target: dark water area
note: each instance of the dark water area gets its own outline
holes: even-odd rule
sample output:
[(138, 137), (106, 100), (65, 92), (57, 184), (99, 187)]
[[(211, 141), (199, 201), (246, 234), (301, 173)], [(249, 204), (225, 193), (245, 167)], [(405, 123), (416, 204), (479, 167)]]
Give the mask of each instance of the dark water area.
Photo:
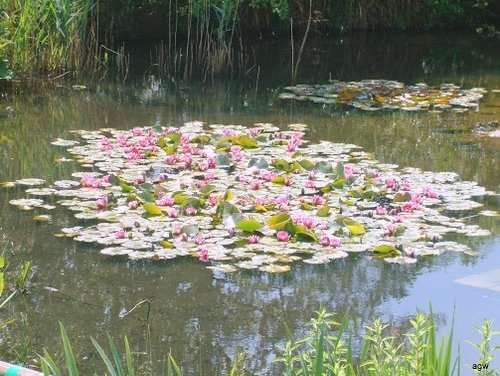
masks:
[[(53, 237), (60, 228), (79, 224), (69, 211), (57, 209), (50, 225), (33, 222), (33, 212), (21, 212), (7, 202), (25, 196), (21, 189), (0, 190), (0, 248), (7, 244), (13, 250), (7, 257), (13, 266), (29, 259), (36, 268), (27, 299), (16, 298), (0, 312), (0, 323), (16, 316), (16, 322), (0, 331), (0, 349), (5, 359), (29, 337), (33, 353), (45, 347), (52, 353), (59, 352), (58, 321), (65, 324), (83, 369), (92, 370), (99, 359), (89, 340), (90, 335), (104, 344), (108, 332), (115, 340), (127, 335), (140, 364), (147, 359), (146, 305), (142, 305), (132, 314), (120, 319), (120, 315), (145, 298), (152, 304), (149, 319), (151, 349), (157, 375), (162, 373), (166, 356), (171, 352), (189, 375), (217, 374), (241, 347), (247, 354), (248, 370), (257, 375), (277, 374), (279, 366), (273, 362), (286, 338), (285, 323), (296, 336), (305, 334), (305, 324), (322, 305), (340, 317), (347, 312), (355, 335), (361, 335), (363, 326), (379, 315), (400, 331), (409, 327), (408, 320), (418, 307), (426, 311), (431, 302), (440, 329), (447, 332), (454, 318), (455, 337), (460, 343), (462, 374), (471, 374), (470, 365), (478, 360), (466, 339), (477, 340), (473, 325), (480, 325), (483, 318), (497, 319), (495, 329), (500, 327), (500, 292), (461, 285), (454, 280), (500, 267), (500, 217), (473, 216), (469, 221), (491, 231), (492, 236), (462, 240), (478, 252), (478, 257), (450, 252), (409, 265), (390, 265), (358, 253), (326, 265), (295, 264), (287, 275), (270, 275), (258, 272), (241, 272), (217, 278), (196, 260), (153, 262), (103, 258), (96, 248)], [(349, 107), (285, 101), (278, 98), (279, 90), (291, 83), (290, 43), (284, 39), (256, 45), (245, 74), (205, 84), (142, 75), (150, 63), (132, 56), (131, 79), (125, 85), (99, 81), (78, 92), (69, 85), (48, 90), (30, 91), (8, 96), (0, 102), (0, 110), (11, 107), (0, 115), (0, 182), (30, 177), (44, 178), (50, 182), (69, 178), (80, 166), (55, 161), (66, 155), (63, 149), (50, 144), (55, 138), (68, 138), (70, 130), (109, 127), (123, 129), (154, 124), (177, 125), (197, 119), (209, 124), (237, 124), (272, 123), (284, 129), (290, 124), (304, 123), (310, 126), (305, 138), (312, 141), (326, 140), (357, 144), (383, 162), (415, 167), (430, 171), (454, 171), (464, 180), (471, 180), (493, 192), (500, 193), (500, 139), (471, 135), (472, 126), (479, 121), (500, 120), (500, 60), (499, 41), (481, 39), (473, 34), (351, 34), (341, 38), (311, 39), (304, 52), (297, 83), (326, 83), (328, 79), (353, 80), (380, 78), (399, 80), (408, 84), (423, 82), (436, 85), (449, 81), (465, 88), (483, 87), (487, 90), (476, 113), (384, 111), (369, 113)], [(484, 198), (484, 209), (500, 211), (500, 196)], [(56, 288), (76, 298), (48, 291), (46, 287)]]

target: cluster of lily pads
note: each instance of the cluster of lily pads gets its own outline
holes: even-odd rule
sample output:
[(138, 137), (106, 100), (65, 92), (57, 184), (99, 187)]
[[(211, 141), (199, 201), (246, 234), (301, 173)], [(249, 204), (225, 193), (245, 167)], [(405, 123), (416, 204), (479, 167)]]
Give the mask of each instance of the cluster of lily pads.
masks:
[(258, 123), (252, 129), (241, 126), (205, 125), (200, 122), (189, 122), (180, 127), (147, 127), (130, 130), (104, 129), (93, 131), (77, 131), (80, 141), (58, 139), (53, 144), (65, 147), (85, 171), (73, 173), (72, 179), (57, 181), (47, 187), (44, 180), (28, 179), (3, 185), (41, 185), (25, 191), (36, 198), (13, 200), (9, 203), (26, 210), (36, 207), (47, 210), (55, 208), (41, 200), (45, 196), (72, 211), (81, 222), (79, 226), (63, 229), (55, 236), (72, 238), (76, 241), (102, 245), (101, 254), (139, 259), (165, 260), (183, 256), (194, 256), (216, 271), (231, 272), (240, 269), (258, 269), (264, 272), (287, 272), (294, 261), (320, 265), (345, 256), (352, 252), (366, 252), (385, 261), (395, 263), (414, 263), (420, 257), (439, 254), (447, 250), (473, 253), (469, 247), (448, 239), (446, 235), (486, 236), (489, 232), (448, 214), (453, 211), (480, 210), (482, 205), (470, 198), (490, 194), (473, 182), (459, 181), (454, 173), (432, 173), (413, 168), (398, 169), (396, 165), (382, 164), (357, 146), (323, 141), (316, 144), (308, 144), (300, 127), (284, 131), (270, 124)]
[(327, 104), (347, 104), (362, 110), (374, 111), (382, 109), (398, 109), (408, 111), (433, 110), (433, 111), (450, 110), (457, 112), (464, 112), (470, 110), (477, 110), (485, 90), (481, 88), (463, 89), (453, 84), (443, 84), (438, 87), (431, 87), (424, 83), (407, 86), (400, 82), (388, 80), (364, 80), (357, 82), (332, 81), (328, 84), (320, 85), (311, 85), (301, 84), (284, 88), (285, 92), (280, 94), (280, 99), (289, 99)]

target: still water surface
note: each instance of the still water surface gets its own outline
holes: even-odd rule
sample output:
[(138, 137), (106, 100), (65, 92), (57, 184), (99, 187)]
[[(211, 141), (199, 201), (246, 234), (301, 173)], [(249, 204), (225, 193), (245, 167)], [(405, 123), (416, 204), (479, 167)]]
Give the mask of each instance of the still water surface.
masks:
[[(84, 369), (92, 369), (98, 356), (90, 343), (89, 335), (104, 343), (106, 332), (115, 338), (127, 335), (140, 360), (146, 360), (146, 305), (121, 320), (120, 315), (145, 298), (152, 304), (149, 317), (152, 351), (156, 373), (161, 373), (165, 356), (171, 351), (189, 374), (212, 374), (232, 359), (240, 346), (247, 354), (248, 369), (257, 374), (276, 374), (278, 367), (272, 361), (285, 338), (285, 323), (295, 335), (304, 334), (304, 325), (321, 305), (343, 316), (347, 311), (356, 334), (377, 315), (392, 323), (396, 332), (408, 328), (408, 317), (419, 307), (426, 310), (431, 302), (440, 328), (448, 329), (455, 314), (455, 337), (461, 342), (461, 368), (467, 375), (476, 359), (465, 339), (477, 339), (472, 325), (479, 324), (483, 318), (497, 318), (496, 328), (500, 326), (500, 293), (459, 285), (454, 279), (500, 267), (500, 217), (482, 217), (469, 220), (491, 231), (493, 236), (465, 241), (480, 253), (477, 257), (451, 253), (409, 265), (389, 265), (357, 254), (324, 266), (294, 264), (291, 272), (283, 275), (243, 272), (217, 279), (194, 259), (159, 263), (102, 258), (97, 249), (54, 237), (58, 229), (78, 224), (68, 211), (57, 210), (50, 225), (32, 222), (33, 213), (20, 212), (8, 204), (9, 200), (24, 196), (20, 190), (0, 191), (0, 246), (10, 244), (14, 253), (7, 257), (13, 266), (30, 259), (35, 269), (29, 296), (25, 301), (18, 299), (0, 314), (0, 322), (15, 316), (19, 320), (0, 334), (0, 346), (6, 357), (29, 336), (33, 352), (45, 346), (52, 354), (59, 349), (58, 321), (65, 324)], [(0, 182), (29, 177), (40, 177), (51, 181), (68, 178), (79, 166), (54, 162), (65, 153), (49, 143), (57, 137), (67, 138), (69, 130), (108, 127), (124, 129), (152, 124), (179, 125), (186, 121), (199, 120), (210, 123), (251, 125), (258, 122), (268, 122), (284, 128), (291, 123), (308, 123), (307, 138), (313, 141), (326, 140), (358, 144), (381, 161), (433, 171), (455, 171), (462, 179), (475, 181), (489, 190), (500, 192), (500, 139), (478, 138), (470, 134), (474, 122), (500, 119), (500, 94), (490, 90), (500, 88), (500, 52), (498, 42), (460, 35), (360, 35), (311, 41), (304, 57), (298, 81), (302, 83), (325, 83), (329, 77), (342, 80), (377, 78), (396, 79), (409, 84), (422, 81), (432, 84), (452, 82), (468, 88), (478, 86), (488, 89), (478, 112), (465, 114), (445, 113), (364, 112), (350, 108), (278, 100), (276, 88), (290, 84), (290, 55), (283, 40), (257, 46), (256, 66), (240, 79), (215, 82), (207, 86), (175, 84), (168, 80), (160, 81), (147, 77), (126, 85), (98, 83), (83, 91), (73, 91), (69, 87), (12, 95), (0, 102), (2, 108), (9, 106), (14, 110), (0, 118)], [(499, 198), (485, 200), (486, 209), (500, 210)], [(52, 287), (71, 295), (77, 299), (48, 291), (45, 287)]]

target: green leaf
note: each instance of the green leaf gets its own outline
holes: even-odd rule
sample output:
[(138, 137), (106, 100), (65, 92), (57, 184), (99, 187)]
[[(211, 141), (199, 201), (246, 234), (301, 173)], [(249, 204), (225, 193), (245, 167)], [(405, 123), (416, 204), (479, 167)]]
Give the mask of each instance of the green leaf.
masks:
[(319, 208), (316, 213), (316, 216), (321, 217), (327, 217), (329, 215), (330, 207), (328, 206), (323, 206)]
[(206, 185), (200, 189), (200, 193), (205, 197), (209, 196), (212, 192), (216, 191), (216, 187), (213, 185), (207, 184), (209, 185)]
[(0, 257), (0, 269), (4, 267), (5, 265), (5, 257), (1, 256)]
[[(189, 197), (182, 203), (182, 207), (191, 207), (197, 209), (197, 210), (201, 208), (201, 200), (196, 197)], [(175, 203), (175, 199), (174, 197), (174, 201)]]
[(228, 202), (223, 202), (217, 206), (216, 213), (217, 217), (221, 218), (227, 216), (227, 215), (231, 215), (239, 213), (239, 208), (234, 205)]
[(169, 248), (174, 248), (174, 245), (170, 242), (167, 240), (162, 240), (161, 242), (160, 240), (160, 245), (164, 248), (166, 248), (171, 249)]
[(178, 145), (180, 142), (180, 135), (175, 133), (172, 133), (165, 136), (165, 137), (176, 145)]
[(300, 171), (302, 170), (302, 166), (296, 161), (294, 161), (290, 163), (289, 168), (289, 172)]
[(314, 206), (311, 205), (305, 202), (303, 202), (302, 201), (301, 206), (302, 209), (310, 211), (314, 209)]
[(254, 207), (254, 209), (255, 211), (260, 213), (265, 212), (269, 211), (268, 210), (264, 205), (256, 204)]
[(275, 215), (268, 219), (267, 223), (270, 228), (276, 230), (280, 229), (284, 227), (289, 223), (291, 222), (291, 218), (289, 214), (285, 213), (280, 213)]
[(153, 203), (155, 202), (155, 198), (154, 194), (151, 193), (146, 191), (140, 191), (142, 192), (138, 192), (136, 196), (140, 201), (149, 203)]
[(288, 176), (284, 175), (280, 175), (271, 179), (271, 182), (277, 184), (285, 184), (286, 178)]
[(347, 218), (343, 220), (343, 224), (347, 227), (351, 234), (355, 236), (362, 235), (367, 232), (366, 231), (364, 227), (361, 223), (355, 221), (349, 218)]
[(135, 376), (135, 370), (134, 370), (132, 354), (129, 343), (126, 335), (124, 339), (125, 351), (127, 353), (125, 353), (127, 365), (128, 376)]
[(219, 138), (215, 144), (215, 148), (217, 149), (224, 148), (233, 142), (231, 142), (231, 137), (221, 137), (220, 140)]
[(59, 323), (60, 327), (61, 337), (63, 344), (63, 348), (65, 356), (66, 366), (68, 370), (68, 376), (78, 376), (78, 372), (75, 358), (65, 329), (62, 323)]
[(187, 201), (188, 197), (186, 194), (181, 193), (177, 193), (172, 196), (175, 204), (182, 205)]
[(138, 186), (142, 191), (153, 192), (155, 191), (155, 187), (150, 183), (143, 183)]
[(232, 191), (228, 189), (225, 193), (222, 199), (224, 200), (222, 201), (230, 201), (234, 199), (234, 195)]
[(154, 203), (152, 202), (146, 202), (148, 203), (144, 203), (143, 206), (146, 212), (150, 215), (157, 216), (157, 215), (161, 215), (163, 214), (161, 208)]
[(288, 172), (290, 171), (290, 163), (283, 159), (278, 159), (274, 161), (274, 165), (273, 165), (275, 169)]
[(246, 148), (258, 148), (258, 144), (256, 140), (253, 138), (247, 135), (242, 135), (238, 137), (234, 139), (233, 138), (233, 143), (235, 143)]
[(262, 228), (263, 224), (256, 220), (252, 218), (247, 218), (249, 219), (244, 219), (237, 222), (236, 224), (236, 228), (246, 232), (254, 232)]
[(164, 148), (167, 144), (166, 139), (165, 141), (165, 137), (160, 137), (157, 142), (157, 146), (161, 148)]
[(4, 287), (4, 273), (2, 272), (0, 272), (0, 297), (3, 293)]
[(406, 227), (402, 226), (398, 226), (394, 233), (394, 236), (400, 236), (405, 233)]
[(330, 183), (327, 184), (319, 189), (321, 192), (326, 193), (330, 192), (332, 187)]
[(315, 164), (314, 169), (316, 171), (322, 172), (326, 174), (331, 173), (333, 172), (333, 168), (331, 163), (330, 162), (320, 161)]
[(396, 202), (406, 202), (411, 200), (411, 195), (409, 192), (406, 192), (402, 193), (395, 193), (393, 201)]
[(330, 184), (335, 188), (340, 189), (343, 189), (346, 182), (346, 179), (344, 178), (339, 178)]
[(382, 257), (391, 257), (398, 256), (401, 254), (400, 252), (394, 245), (390, 244), (381, 244), (374, 247), (373, 251), (377, 256)]
[(111, 175), (110, 178), (110, 183), (114, 185), (119, 185), (123, 192), (126, 193), (130, 193), (134, 188), (134, 187), (126, 183), (124, 180), (117, 176), (113, 175)]
[(265, 158), (261, 158), (257, 159), (258, 158), (253, 158), (249, 161), (248, 166), (249, 167), (256, 167), (260, 169), (268, 169), (268, 164)]
[(113, 365), (110, 359), (102, 347), (91, 337), (91, 341), (99, 354), (104, 364), (105, 364), (110, 376), (118, 376), (118, 374)]
[(168, 145), (162, 148), (165, 152), (167, 155), (171, 155), (176, 153), (177, 149), (177, 145)]
[(230, 153), (218, 153), (216, 159), (216, 166), (221, 167), (229, 167), (231, 164), (231, 158), (229, 154)]
[(296, 240), (300, 241), (313, 242), (317, 242), (318, 240), (317, 236), (312, 231), (308, 230), (305, 226), (301, 225), (296, 225), (294, 229), (294, 236)]
[(211, 138), (210, 136), (206, 135), (199, 135), (193, 138), (189, 141), (191, 143), (206, 144), (210, 142)]
[(313, 170), (315, 165), (312, 161), (305, 159), (303, 159), (298, 162), (304, 169), (308, 171), (312, 171)]

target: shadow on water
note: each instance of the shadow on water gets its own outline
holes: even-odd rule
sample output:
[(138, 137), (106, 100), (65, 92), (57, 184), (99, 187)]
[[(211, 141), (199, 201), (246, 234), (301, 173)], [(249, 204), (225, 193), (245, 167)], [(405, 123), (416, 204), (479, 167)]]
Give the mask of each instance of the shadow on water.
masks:
[[(0, 348), (17, 346), (20, 332), (32, 338), (32, 348), (37, 351), (44, 345), (53, 353), (60, 345), (56, 335), (59, 321), (64, 322), (84, 367), (91, 370), (98, 357), (87, 339), (90, 335), (104, 343), (106, 331), (116, 337), (127, 335), (141, 360), (146, 359), (145, 307), (122, 319), (120, 315), (145, 298), (151, 302), (150, 326), (153, 357), (159, 374), (169, 350), (181, 362), (189, 374), (209, 374), (224, 361), (230, 362), (240, 345), (248, 354), (249, 369), (258, 374), (276, 374), (279, 370), (271, 362), (286, 337), (284, 323), (297, 335), (305, 333), (304, 325), (321, 305), (341, 315), (348, 311), (356, 335), (376, 314), (394, 323), (395, 329), (408, 326), (406, 318), (419, 306), (425, 310), (431, 300), (441, 325), (449, 325), (454, 305), (456, 338), (473, 338), (472, 325), (479, 324), (483, 317), (495, 318), (500, 308), (500, 293), (458, 285), (452, 281), (463, 276), (488, 270), (500, 261), (499, 217), (482, 217), (469, 220), (493, 232), (492, 237), (465, 241), (480, 253), (478, 257), (449, 253), (436, 258), (423, 259), (415, 265), (388, 265), (359, 254), (324, 266), (296, 265), (285, 276), (248, 272), (215, 277), (194, 259), (163, 263), (135, 262), (100, 257), (97, 249), (54, 238), (53, 234), (63, 227), (70, 227), (79, 223), (65, 211), (56, 209), (51, 225), (32, 222), (33, 213), (18, 212), (7, 202), (24, 194), (15, 189), (0, 192), (0, 244), (13, 244), (14, 253), (8, 256), (13, 265), (30, 259), (36, 267), (28, 305), (12, 305), (4, 315), (26, 312), (28, 325), (18, 323), (6, 328), (0, 337)], [(482, 100), (479, 112), (465, 114), (384, 112), (366, 113), (343, 106), (325, 106), (279, 100), (275, 89), (289, 84), (290, 56), (285, 41), (256, 45), (255, 66), (261, 68), (258, 82), (255, 67), (238, 82), (217, 81), (209, 85), (182, 85), (171, 80), (146, 77), (126, 85), (99, 83), (82, 92), (64, 88), (10, 96), (0, 105), (14, 110), (0, 120), (0, 182), (25, 177), (42, 177), (50, 181), (67, 178), (79, 168), (75, 163), (55, 161), (65, 155), (63, 150), (50, 144), (56, 137), (67, 138), (71, 129), (126, 128), (145, 125), (177, 125), (189, 120), (202, 120), (209, 123), (250, 125), (259, 122), (269, 122), (284, 128), (291, 123), (308, 123), (307, 138), (313, 141), (324, 139), (361, 145), (381, 161), (433, 171), (455, 171), (462, 179), (473, 180), (491, 190), (498, 191), (500, 171), (500, 140), (474, 137), (469, 133), (475, 121), (499, 119), (500, 94), (489, 91)], [(298, 82), (323, 83), (330, 77), (343, 80), (374, 78), (396, 79), (409, 83), (424, 81), (431, 83), (452, 82), (468, 87), (483, 86), (490, 90), (500, 88), (500, 52), (494, 43), (468, 36), (426, 35), (355, 34), (350, 36), (313, 41), (305, 52)], [(474, 363), (472, 352), (462, 343), (463, 363)], [(486, 209), (500, 210), (498, 197), (485, 202)], [(74, 300), (45, 288), (52, 287), (72, 295)]]

